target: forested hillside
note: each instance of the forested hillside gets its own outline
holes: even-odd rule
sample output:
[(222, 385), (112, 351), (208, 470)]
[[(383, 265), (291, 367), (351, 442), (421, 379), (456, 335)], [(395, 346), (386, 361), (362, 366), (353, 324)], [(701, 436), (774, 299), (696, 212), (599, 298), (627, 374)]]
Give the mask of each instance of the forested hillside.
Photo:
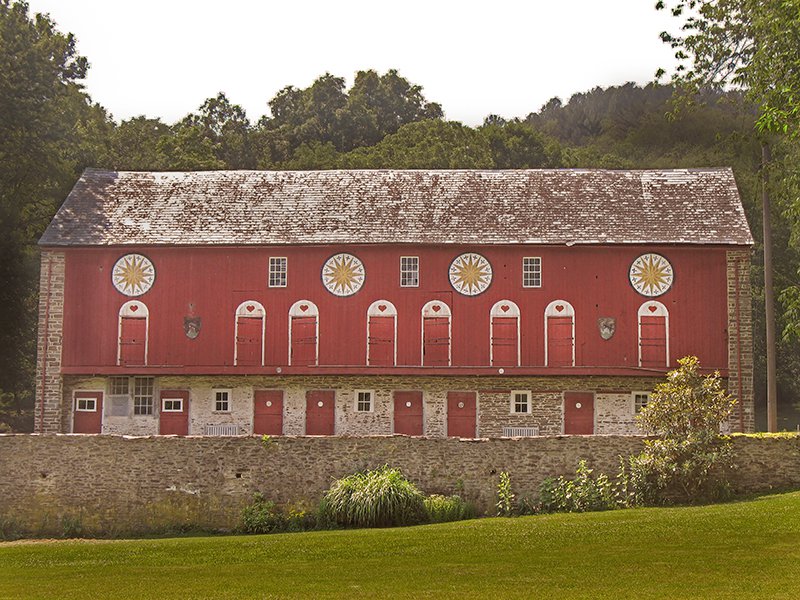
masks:
[[(25, 3), (0, 0), (0, 281), (4, 314), (0, 322), (0, 428), (32, 429), (38, 270), (36, 241), (85, 166), (123, 170), (405, 168), (529, 168), (552, 167), (655, 168), (733, 166), (755, 238), (762, 239), (758, 196), (760, 151), (753, 127), (757, 112), (737, 94), (705, 94), (698, 106), (672, 114), (672, 87), (627, 85), (578, 93), (564, 102), (556, 97), (534, 112), (511, 120), (490, 114), (478, 128), (447, 120), (444, 107), (425, 98), (421, 85), (411, 83), (394, 70), (381, 74), (371, 70), (359, 71), (348, 89), (343, 77), (325, 73), (305, 90), (288, 85), (265, 103), (270, 112), (254, 121), (223, 93), (201, 102), (195, 111), (173, 124), (144, 116), (117, 122), (81, 88), (89, 63), (77, 50), (73, 36), (60, 33), (49, 18), (29, 15)], [(792, 243), (792, 197), (778, 186), (773, 209), (777, 289), (793, 291), (797, 285), (798, 250)], [(788, 336), (779, 349), (779, 393), (782, 427), (794, 427), (793, 403), (800, 402), (800, 344)], [(761, 249), (758, 245), (753, 257), (754, 313), (757, 361), (764, 357)], [(764, 364), (756, 364), (756, 405), (762, 409)], [(790, 312), (779, 309), (781, 330), (795, 325)]]

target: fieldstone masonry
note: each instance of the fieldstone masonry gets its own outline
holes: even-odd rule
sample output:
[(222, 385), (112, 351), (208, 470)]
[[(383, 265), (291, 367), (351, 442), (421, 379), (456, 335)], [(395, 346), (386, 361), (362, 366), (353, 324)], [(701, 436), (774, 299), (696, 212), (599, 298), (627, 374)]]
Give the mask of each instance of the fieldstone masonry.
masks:
[[(189, 390), (189, 435), (203, 435), (208, 425), (236, 424), (239, 434), (250, 434), (253, 430), (253, 405), (255, 390), (278, 389), (284, 390), (283, 431), (285, 435), (305, 435), (306, 390), (333, 390), (335, 394), (335, 435), (390, 435), (394, 432), (393, 391), (414, 390), (423, 391), (423, 434), (428, 437), (447, 437), (447, 391), (477, 390), (477, 436), (482, 437), (502, 437), (503, 427), (538, 427), (540, 435), (558, 435), (563, 433), (563, 394), (557, 389), (595, 391), (595, 434), (623, 435), (640, 433), (636, 425), (632, 391), (650, 391), (660, 378), (599, 376), (565, 377), (457, 377), (327, 376), (166, 376), (156, 378), (153, 415), (111, 415), (106, 401), (103, 419), (102, 434), (155, 435), (159, 433), (158, 398), (160, 389)], [(108, 379), (99, 377), (64, 376), (61, 431), (72, 431), (71, 419), (73, 395), (76, 390), (98, 390), (107, 392)], [(512, 390), (531, 391), (531, 414), (515, 414), (511, 412), (510, 398)], [(356, 412), (356, 394), (359, 389), (375, 392), (372, 412)], [(230, 412), (216, 412), (214, 390), (230, 390)]]
[(739, 400), (737, 410), (731, 419), (730, 430), (735, 431), (754, 432), (755, 426), (753, 376), (753, 331), (751, 301), (750, 266), (750, 249), (743, 250), (728, 250), (727, 255), (727, 268), (729, 376), (728, 387), (729, 393)]
[(70, 431), (62, 428), (62, 380), (61, 376), (62, 340), (64, 307), (65, 263), (65, 253), (57, 251), (41, 251), (40, 286), (37, 350), (36, 383), (36, 404), (35, 425), (36, 431), (43, 432)]
[[(188, 525), (227, 529), (236, 525), (241, 507), (258, 491), (279, 503), (303, 501), (314, 504), (335, 478), (386, 464), (399, 468), (426, 493), (460, 494), (483, 511), (492, 511), (500, 471), (508, 471), (516, 497), (536, 498), (541, 481), (548, 476), (573, 475), (578, 460), (584, 458), (597, 473), (615, 474), (620, 458), (641, 450), (643, 438), (636, 436), (550, 436), (534, 438), (465, 440), (420, 438), (401, 436), (365, 437), (273, 437), (265, 443), (259, 437), (139, 437), (104, 435), (0, 435), (0, 517), (31, 533), (58, 533), (58, 524), (65, 515), (79, 519), (86, 531), (98, 533), (131, 532)], [(736, 464), (734, 488), (741, 493), (800, 488), (800, 436), (769, 438), (737, 436), (733, 437)]]

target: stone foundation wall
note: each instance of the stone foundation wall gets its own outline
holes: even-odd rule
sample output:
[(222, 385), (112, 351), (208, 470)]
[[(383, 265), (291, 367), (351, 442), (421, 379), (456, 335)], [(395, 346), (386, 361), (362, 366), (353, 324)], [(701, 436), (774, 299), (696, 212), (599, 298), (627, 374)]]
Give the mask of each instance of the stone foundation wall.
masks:
[[(32, 532), (46, 532), (48, 526), (56, 528), (63, 516), (77, 517), (88, 531), (108, 533), (153, 530), (161, 526), (188, 524), (217, 528), (235, 527), (241, 509), (256, 491), (277, 502), (318, 501), (334, 479), (364, 469), (387, 464), (398, 467), (426, 493), (459, 494), (485, 511), (492, 511), (500, 471), (508, 471), (517, 497), (535, 498), (541, 481), (547, 476), (572, 475), (579, 459), (586, 459), (595, 472), (616, 473), (619, 458), (641, 450), (642, 436), (554, 436), (534, 438), (469, 440), (417, 438), (402, 436), (370, 437), (283, 437), (263, 442), (257, 437), (139, 437), (76, 435), (19, 435), (0, 435), (0, 517)], [(800, 436), (778, 438), (733, 437), (737, 467), (734, 483), (736, 490), (749, 492), (800, 488)]]
[(728, 360), (729, 369), (728, 392), (740, 401), (730, 421), (730, 431), (755, 432), (755, 419), (753, 377), (753, 333), (750, 273), (750, 249), (728, 250), (727, 257)]
[[(540, 435), (560, 435), (563, 431), (563, 390), (577, 389), (595, 391), (595, 433), (600, 434), (637, 434), (631, 391), (650, 391), (661, 378), (596, 376), (570, 377), (456, 377), (326, 376), (164, 376), (155, 378), (154, 415), (111, 416), (107, 409), (104, 414), (102, 432), (107, 434), (158, 435), (159, 391), (164, 389), (189, 391), (189, 434), (202, 435), (207, 425), (236, 424), (242, 434), (252, 433), (254, 393), (261, 389), (278, 389), (284, 391), (283, 430), (285, 435), (303, 435), (305, 431), (306, 390), (335, 390), (335, 434), (340, 435), (390, 435), (394, 432), (393, 391), (420, 390), (423, 394), (423, 433), (429, 437), (447, 437), (447, 391), (477, 391), (477, 430), (480, 437), (500, 437), (504, 427), (539, 427)], [(108, 399), (108, 378), (67, 376), (64, 381), (61, 409), (61, 432), (72, 432), (73, 393), (77, 390), (103, 390)], [(531, 414), (511, 414), (510, 395), (512, 390), (531, 392)], [(355, 393), (359, 390), (374, 391), (373, 412), (356, 412)], [(217, 388), (230, 390), (230, 412), (215, 411), (214, 392)]]

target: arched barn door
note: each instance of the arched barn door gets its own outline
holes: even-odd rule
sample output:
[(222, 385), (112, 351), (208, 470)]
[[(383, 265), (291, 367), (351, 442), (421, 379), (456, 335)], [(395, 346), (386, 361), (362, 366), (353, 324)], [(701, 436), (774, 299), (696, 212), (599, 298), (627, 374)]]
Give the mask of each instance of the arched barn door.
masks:
[(436, 300), (428, 302), (423, 306), (422, 313), (422, 366), (451, 366), (451, 314), (449, 306), (444, 302)]
[(142, 366), (147, 364), (149, 312), (145, 304), (139, 301), (129, 301), (122, 305), (119, 312), (118, 335), (118, 349), (117, 364), (121, 366), (129, 365)]
[(318, 322), (319, 314), (317, 306), (308, 300), (300, 300), (292, 305), (289, 311), (289, 336), (290, 340), (288, 365), (299, 366), (316, 366), (318, 362)]
[(669, 366), (669, 317), (667, 308), (661, 303), (656, 301), (648, 301), (641, 305), (638, 312), (639, 350), (639, 366), (660, 368)]
[(518, 307), (515, 303), (508, 300), (501, 300), (492, 307), (490, 314), (490, 358), (492, 366), (519, 366), (520, 362), (519, 327), (520, 312)]
[(394, 366), (396, 362), (396, 346), (397, 312), (395, 307), (391, 302), (384, 300), (377, 300), (370, 305), (367, 312), (367, 366)]
[(255, 301), (245, 301), (236, 308), (234, 364), (240, 366), (264, 366), (264, 343), (266, 314), (263, 306)]
[(563, 300), (555, 300), (548, 305), (545, 311), (545, 365), (554, 367), (561, 366), (574, 366), (575, 362), (575, 313), (571, 304)]

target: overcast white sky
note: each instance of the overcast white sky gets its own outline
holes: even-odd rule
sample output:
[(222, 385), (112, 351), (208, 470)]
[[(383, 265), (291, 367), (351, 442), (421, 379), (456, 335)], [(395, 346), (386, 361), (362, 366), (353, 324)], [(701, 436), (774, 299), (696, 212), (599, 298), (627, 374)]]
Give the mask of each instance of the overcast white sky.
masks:
[(76, 34), (79, 52), (92, 63), (86, 85), (89, 94), (119, 120), (142, 114), (172, 123), (195, 109), (206, 99), (223, 90), (230, 100), (243, 106), (252, 121), (269, 111), (266, 102), (287, 85), (305, 87), (326, 71), (346, 78), (349, 86), (357, 70), (373, 68), (381, 72), (394, 67), (411, 82), (422, 85), (426, 99), (442, 103), (447, 118), (476, 126), (490, 113), (523, 117), (556, 95), (566, 101), (572, 93), (628, 82), (647, 83), (658, 68), (673, 65), (669, 48), (657, 37), (662, 30), (675, 28), (668, 15), (653, 8), (656, 0), (553, 0), (458, 2), (407, 0), (400, 2), (345, 0), (330, 1), (164, 0), (28, 0), (32, 12), (48, 12), (62, 31)]

